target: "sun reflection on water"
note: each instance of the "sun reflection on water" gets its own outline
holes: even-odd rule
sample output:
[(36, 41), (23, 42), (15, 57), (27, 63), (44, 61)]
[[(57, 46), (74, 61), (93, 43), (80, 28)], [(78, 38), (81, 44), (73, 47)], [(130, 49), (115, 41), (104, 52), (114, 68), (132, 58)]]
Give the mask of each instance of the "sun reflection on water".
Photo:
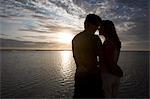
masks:
[(63, 51), (60, 53), (61, 57), (61, 73), (64, 78), (64, 80), (70, 79), (68, 78), (70, 77), (72, 73), (71, 72), (72, 69), (71, 62), (72, 55), (71, 52), (67, 51)]

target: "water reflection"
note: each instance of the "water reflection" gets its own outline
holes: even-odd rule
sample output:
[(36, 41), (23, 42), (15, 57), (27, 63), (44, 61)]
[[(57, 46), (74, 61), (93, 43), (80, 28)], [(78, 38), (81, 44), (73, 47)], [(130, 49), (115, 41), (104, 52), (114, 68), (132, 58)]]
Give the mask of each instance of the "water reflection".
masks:
[(60, 52), (61, 58), (61, 68), (60, 66), (61, 70), (61, 75), (63, 76), (64, 80), (68, 80), (71, 75), (71, 71), (72, 67), (70, 64), (71, 64), (71, 61), (70, 61), (72, 57), (72, 56), (71, 52), (66, 51), (62, 51)]

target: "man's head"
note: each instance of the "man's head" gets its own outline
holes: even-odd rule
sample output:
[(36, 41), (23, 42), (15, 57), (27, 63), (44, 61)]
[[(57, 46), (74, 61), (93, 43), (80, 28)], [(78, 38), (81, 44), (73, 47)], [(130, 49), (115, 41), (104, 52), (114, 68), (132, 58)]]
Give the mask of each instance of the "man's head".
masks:
[(95, 32), (98, 28), (99, 27), (101, 22), (102, 22), (101, 18), (97, 15), (93, 14), (88, 14), (86, 17), (84, 24), (85, 31), (86, 30), (88, 30), (90, 32), (95, 33)]

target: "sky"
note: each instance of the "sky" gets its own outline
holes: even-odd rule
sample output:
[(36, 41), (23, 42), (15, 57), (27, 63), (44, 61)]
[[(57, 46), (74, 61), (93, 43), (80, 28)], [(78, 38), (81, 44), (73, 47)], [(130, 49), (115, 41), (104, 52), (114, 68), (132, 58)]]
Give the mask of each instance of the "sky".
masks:
[(0, 42), (1, 44), (0, 49), (10, 49), (14, 48), (21, 49), (38, 49), (61, 50), (71, 50), (71, 41), (74, 36), (80, 32), (84, 30), (84, 22), (86, 15), (90, 14), (90, 13), (99, 15), (103, 20), (112, 20), (114, 23), (119, 37), (122, 43), (122, 47), (121, 50), (125, 50), (132, 51), (130, 50), (145, 51), (149, 51), (149, 31), (148, 27), (149, 21), (149, 1), (147, 0), (1, 0), (0, 3)]

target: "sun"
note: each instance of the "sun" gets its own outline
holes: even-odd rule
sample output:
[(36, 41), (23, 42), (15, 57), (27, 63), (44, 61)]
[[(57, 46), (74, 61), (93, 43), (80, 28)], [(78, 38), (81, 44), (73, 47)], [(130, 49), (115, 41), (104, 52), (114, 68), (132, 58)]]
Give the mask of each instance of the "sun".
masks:
[(60, 43), (71, 44), (71, 42), (74, 36), (70, 33), (68, 32), (63, 32), (58, 34), (58, 39)]

